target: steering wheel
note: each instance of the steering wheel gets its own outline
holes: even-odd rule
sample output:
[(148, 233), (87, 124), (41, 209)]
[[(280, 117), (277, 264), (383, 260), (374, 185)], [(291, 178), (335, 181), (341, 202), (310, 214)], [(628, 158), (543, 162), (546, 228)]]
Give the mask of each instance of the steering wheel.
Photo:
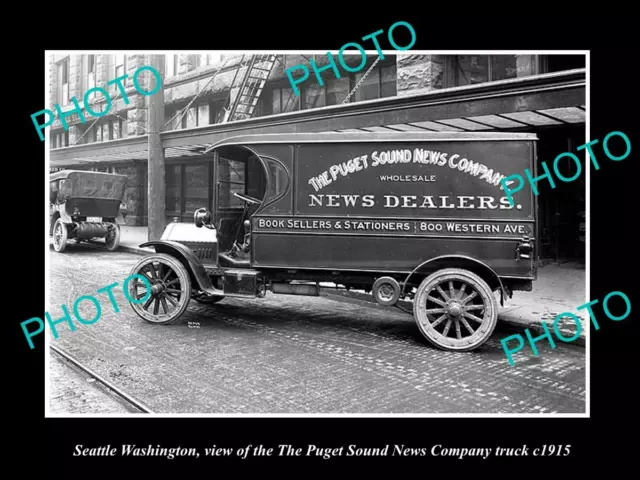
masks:
[(262, 201), (250, 196), (236, 192), (232, 194), (238, 198), (239, 198), (248, 203), (253, 204), (260, 204), (263, 202)]

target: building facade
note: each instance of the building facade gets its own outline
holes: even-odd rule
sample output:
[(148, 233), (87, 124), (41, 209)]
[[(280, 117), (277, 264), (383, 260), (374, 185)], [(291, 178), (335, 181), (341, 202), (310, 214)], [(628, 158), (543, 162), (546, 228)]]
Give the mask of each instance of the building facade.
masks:
[[(491, 97), (492, 84), (497, 91), (507, 81), (527, 81), (529, 86), (538, 77), (585, 68), (585, 55), (407, 55), (386, 55), (369, 70), (378, 56), (369, 56), (359, 72), (351, 73), (338, 66), (340, 77), (329, 68), (321, 73), (322, 82), (318, 81), (311, 68), (309, 78), (300, 84), (300, 95), (296, 95), (285, 73), (286, 69), (313, 61), (320, 68), (329, 64), (327, 55), (279, 55), (256, 107), (254, 118), (281, 122), (285, 119), (311, 118), (313, 111), (324, 112), (323, 108), (342, 104), (367, 70), (368, 74), (347, 104), (363, 104), (362, 112), (376, 110), (376, 100), (387, 106), (404, 98), (429, 99), (442, 92), (440, 103), (447, 104), (448, 92), (453, 96), (482, 89)], [(111, 161), (106, 155), (98, 161), (87, 161), (84, 156), (63, 155), (58, 158), (56, 152), (82, 150), (87, 158), (94, 147), (103, 151), (105, 145), (125, 145), (134, 137), (145, 137), (148, 129), (148, 99), (135, 90), (132, 73), (149, 62), (148, 55), (96, 54), (92, 55), (50, 55), (50, 108), (57, 104), (64, 111), (71, 110), (73, 96), (81, 102), (88, 90), (97, 86), (108, 89), (112, 99), (108, 113), (98, 118), (87, 116), (85, 123), (75, 114), (66, 118), (67, 130), (57, 117), (49, 131), (53, 169), (69, 168), (88, 169), (128, 174), (129, 182), (125, 200), (128, 209), (127, 224), (146, 225), (147, 166), (144, 155), (125, 155)], [(198, 131), (217, 131), (216, 125), (223, 123), (231, 97), (231, 88), (242, 60), (242, 55), (227, 56), (204, 53), (200, 55), (165, 55), (163, 78), (166, 132), (193, 131), (195, 145)], [(506, 107), (500, 112), (500, 93), (495, 93), (490, 116), (474, 115), (472, 108), (460, 118), (446, 120), (447, 115), (429, 116), (394, 126), (382, 121), (379, 128), (398, 129), (418, 128), (430, 131), (491, 130), (536, 132), (540, 137), (538, 157), (551, 162), (560, 152), (572, 150), (585, 141), (585, 100), (576, 102), (576, 106), (529, 111), (525, 97), (515, 97), (518, 112)], [(584, 206), (584, 176), (577, 181), (552, 190), (540, 184), (540, 211), (546, 256), (554, 259), (580, 256), (579, 227)], [(210, 159), (202, 155), (186, 155), (190, 148), (181, 147), (183, 153), (166, 154), (166, 221), (176, 217), (188, 222), (197, 206), (209, 200), (211, 189)], [(126, 99), (108, 82), (126, 74)], [(105, 98), (89, 98), (92, 111), (106, 110)], [(347, 65), (359, 66), (362, 58), (358, 56), (345, 56)], [(140, 83), (143, 89), (150, 76), (140, 75)], [(561, 165), (570, 177), (572, 164)]]

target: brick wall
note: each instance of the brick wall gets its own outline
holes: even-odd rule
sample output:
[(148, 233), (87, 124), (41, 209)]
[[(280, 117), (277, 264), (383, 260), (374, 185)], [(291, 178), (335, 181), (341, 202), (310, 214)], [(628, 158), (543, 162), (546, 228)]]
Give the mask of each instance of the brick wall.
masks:
[(397, 74), (397, 96), (416, 94), (428, 92), (433, 90), (443, 88), (444, 72), (444, 59), (442, 55), (404, 55), (400, 54), (396, 56)]

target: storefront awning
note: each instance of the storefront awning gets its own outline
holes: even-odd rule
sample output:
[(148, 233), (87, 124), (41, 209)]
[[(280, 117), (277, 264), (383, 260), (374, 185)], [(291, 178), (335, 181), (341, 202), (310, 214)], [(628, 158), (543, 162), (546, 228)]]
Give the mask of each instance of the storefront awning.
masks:
[[(509, 130), (568, 124), (584, 124), (586, 120), (586, 69), (579, 69), (557, 73), (533, 76), (435, 91), (417, 95), (399, 96), (301, 111), (197, 128), (163, 132), (161, 136), (166, 158), (200, 156), (208, 146), (225, 138), (238, 135), (270, 133), (296, 133), (370, 131), (474, 131)], [(147, 135), (56, 149), (51, 150), (51, 168), (86, 164), (122, 162), (148, 159)]]

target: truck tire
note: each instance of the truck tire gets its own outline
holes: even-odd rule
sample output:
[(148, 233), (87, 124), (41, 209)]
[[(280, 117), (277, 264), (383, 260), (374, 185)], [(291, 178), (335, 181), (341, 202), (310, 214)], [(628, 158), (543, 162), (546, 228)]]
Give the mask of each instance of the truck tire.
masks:
[(114, 251), (118, 249), (120, 243), (121, 233), (119, 225), (115, 224), (105, 237), (105, 241), (106, 247), (108, 251)]
[[(187, 308), (191, 297), (191, 283), (190, 274), (179, 260), (167, 254), (160, 254), (156, 253), (144, 257), (133, 267), (130, 275), (145, 275), (152, 287), (152, 295), (146, 296), (148, 289), (142, 281), (131, 280), (129, 284), (129, 301), (135, 313), (147, 322), (166, 325), (178, 323), (181, 316)], [(141, 287), (142, 291), (135, 290), (136, 283)], [(132, 302), (131, 298), (141, 300), (138, 302)]]
[(489, 285), (477, 275), (467, 270), (451, 268), (437, 271), (425, 278), (418, 288), (413, 303), (414, 318), (421, 333), (433, 345), (444, 350), (463, 352), (477, 349), (489, 339), (496, 327), (498, 315), (498, 303)]
[(58, 218), (55, 223), (53, 229), (53, 243), (54, 249), (57, 253), (61, 253), (65, 251), (67, 245), (68, 237), (68, 233), (66, 225), (63, 222), (61, 218)]

